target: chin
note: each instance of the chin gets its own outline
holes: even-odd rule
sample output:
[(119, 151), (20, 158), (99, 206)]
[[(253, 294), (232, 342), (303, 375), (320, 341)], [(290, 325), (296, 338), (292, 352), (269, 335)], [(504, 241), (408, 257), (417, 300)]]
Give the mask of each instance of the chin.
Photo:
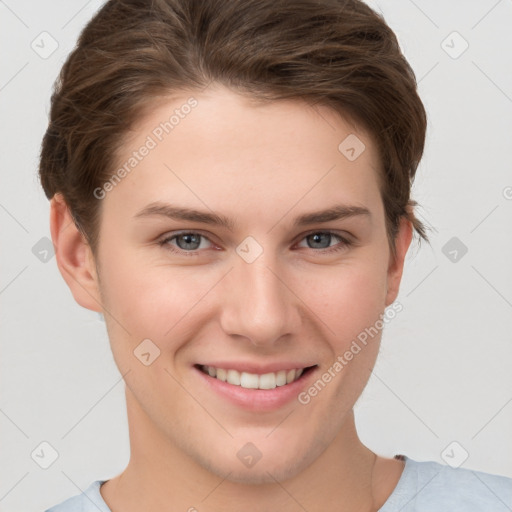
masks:
[[(276, 466), (269, 464), (265, 466), (255, 467), (248, 469), (232, 468), (226, 468), (227, 472), (220, 474), (225, 480), (235, 483), (250, 485), (275, 484), (276, 482), (283, 482), (292, 478), (298, 474), (301, 468), (292, 463), (292, 465), (284, 467), (282, 464)], [(210, 472), (212, 469), (210, 466)]]
[[(276, 482), (283, 482), (296, 476), (312, 463), (317, 455), (311, 451), (307, 453), (296, 452), (285, 454), (276, 450), (270, 458), (263, 453), (261, 457), (252, 467), (244, 467), (244, 465), (236, 455), (232, 458), (226, 458), (224, 454), (212, 455), (214, 462), (210, 459), (206, 461), (202, 455), (195, 459), (203, 468), (221, 478), (234, 483), (238, 483), (250, 485), (275, 484)], [(223, 458), (220, 462), (219, 457)]]

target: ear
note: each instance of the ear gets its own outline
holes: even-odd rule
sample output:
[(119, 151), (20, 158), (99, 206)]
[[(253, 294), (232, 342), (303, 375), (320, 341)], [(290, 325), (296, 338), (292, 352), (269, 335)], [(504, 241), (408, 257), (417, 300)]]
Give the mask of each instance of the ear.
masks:
[(390, 260), (387, 275), (387, 284), (386, 307), (393, 303), (398, 295), (406, 255), (412, 239), (412, 223), (403, 216), (400, 223), (399, 230), (395, 238), (396, 256), (390, 253)]
[(51, 199), (50, 210), (50, 228), (57, 264), (60, 272), (67, 284), (77, 303), (86, 308), (94, 311), (103, 312), (101, 303), (96, 269), (92, 252), (85, 238), (76, 226), (62, 194), (58, 193)]

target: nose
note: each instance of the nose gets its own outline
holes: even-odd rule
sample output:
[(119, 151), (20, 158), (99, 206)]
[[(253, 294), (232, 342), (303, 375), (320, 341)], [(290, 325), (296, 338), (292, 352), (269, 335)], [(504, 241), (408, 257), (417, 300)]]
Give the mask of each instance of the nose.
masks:
[(269, 251), (264, 251), (255, 262), (249, 263), (236, 256), (233, 268), (226, 277), (222, 291), (221, 325), (225, 333), (231, 336), (242, 337), (257, 346), (272, 346), (284, 336), (298, 333), (301, 316), (298, 309), (300, 302), (293, 292), (290, 272), (285, 272), (284, 266), (279, 264)]

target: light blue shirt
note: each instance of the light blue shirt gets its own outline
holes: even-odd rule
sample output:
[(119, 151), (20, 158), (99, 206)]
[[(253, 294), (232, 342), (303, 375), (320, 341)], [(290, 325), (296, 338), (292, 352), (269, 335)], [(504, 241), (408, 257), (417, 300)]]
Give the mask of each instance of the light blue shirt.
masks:
[[(512, 478), (461, 468), (454, 468), (431, 461), (416, 461), (406, 456), (401, 456), (405, 462), (405, 466), (397, 485), (385, 503), (377, 512), (512, 512)], [(100, 493), (100, 486), (106, 480), (96, 480), (82, 494), (74, 496), (44, 512), (112, 512), (103, 499)]]

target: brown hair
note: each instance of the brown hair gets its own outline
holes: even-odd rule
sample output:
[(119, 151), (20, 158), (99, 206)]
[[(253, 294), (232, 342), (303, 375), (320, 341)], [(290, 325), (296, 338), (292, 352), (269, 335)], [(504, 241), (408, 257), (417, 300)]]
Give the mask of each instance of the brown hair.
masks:
[(425, 110), (417, 93), (415, 75), (401, 52), (395, 35), (380, 15), (358, 0), (162, 0), (109, 0), (81, 32), (76, 47), (68, 57), (54, 86), (48, 128), (42, 142), (39, 173), (46, 196), (62, 193), (77, 226), (85, 236), (94, 253), (97, 249), (101, 203), (93, 192), (113, 175), (116, 154), (133, 123), (142, 116), (158, 96), (168, 96), (181, 91), (199, 91), (214, 81), (257, 100), (295, 99), (329, 107), (361, 124), (375, 139), (381, 160), (379, 183), (386, 216), (386, 229), (392, 252), (401, 217), (407, 217), (421, 238), (428, 241), (424, 225), (415, 217), (410, 193), (417, 167), (423, 153), (427, 120)]

